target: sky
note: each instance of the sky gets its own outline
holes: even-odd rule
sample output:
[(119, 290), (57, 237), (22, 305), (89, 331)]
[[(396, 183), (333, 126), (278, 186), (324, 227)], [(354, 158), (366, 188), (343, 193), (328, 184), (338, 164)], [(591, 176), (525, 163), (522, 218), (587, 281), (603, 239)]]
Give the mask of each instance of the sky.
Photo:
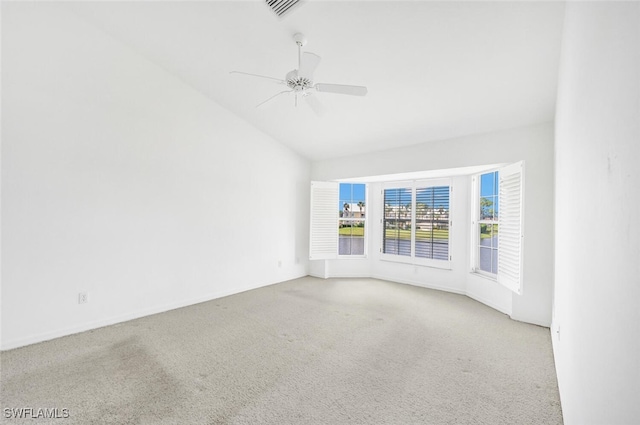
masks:
[(490, 172), (482, 175), (480, 179), (480, 196), (488, 199), (493, 202), (492, 208), (497, 215), (499, 210), (498, 193), (498, 172)]
[(350, 203), (355, 203), (357, 204), (360, 200), (366, 204), (365, 193), (366, 184), (361, 184), (341, 183), (339, 193), (339, 209), (342, 209), (342, 207), (345, 202)]
[(497, 172), (493, 172), (489, 173), (481, 175), (481, 196), (487, 196), (498, 195), (498, 179)]

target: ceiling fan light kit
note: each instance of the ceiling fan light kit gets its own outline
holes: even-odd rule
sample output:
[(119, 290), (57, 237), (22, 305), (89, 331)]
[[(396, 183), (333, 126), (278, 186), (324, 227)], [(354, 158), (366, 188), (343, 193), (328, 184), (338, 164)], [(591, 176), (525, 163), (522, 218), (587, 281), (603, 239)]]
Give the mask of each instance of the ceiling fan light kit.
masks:
[(307, 41), (306, 37), (301, 33), (297, 33), (292, 37), (298, 48), (298, 68), (288, 72), (284, 79), (280, 79), (257, 74), (238, 71), (231, 71), (234, 73), (273, 80), (285, 85), (289, 88), (274, 95), (256, 106), (256, 108), (279, 96), (286, 93), (295, 93), (295, 106), (297, 106), (298, 100), (298, 95), (302, 96), (307, 102), (314, 112), (320, 114), (322, 110), (320, 102), (313, 96), (314, 92), (322, 92), (358, 96), (363, 96), (367, 94), (367, 88), (363, 86), (344, 85), (338, 84), (314, 83), (313, 76), (315, 71), (321, 60), (320, 56), (310, 52), (301, 52), (302, 48), (306, 45)]

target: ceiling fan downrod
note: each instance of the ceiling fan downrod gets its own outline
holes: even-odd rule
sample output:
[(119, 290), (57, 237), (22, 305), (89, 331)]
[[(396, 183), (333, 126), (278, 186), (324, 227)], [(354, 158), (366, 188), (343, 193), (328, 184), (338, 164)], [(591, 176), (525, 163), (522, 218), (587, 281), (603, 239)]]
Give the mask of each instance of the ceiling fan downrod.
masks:
[(294, 34), (293, 38), (298, 47), (298, 69), (300, 68), (301, 60), (301, 48), (306, 45), (307, 41), (306, 37), (302, 34), (301, 33), (297, 33), (295, 34)]

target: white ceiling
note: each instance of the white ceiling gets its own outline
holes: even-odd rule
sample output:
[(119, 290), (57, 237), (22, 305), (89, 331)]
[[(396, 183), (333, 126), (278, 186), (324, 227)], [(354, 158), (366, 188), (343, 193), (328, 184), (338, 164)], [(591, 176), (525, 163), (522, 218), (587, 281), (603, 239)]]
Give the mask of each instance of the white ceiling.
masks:
[[(231, 2), (80, 2), (67, 5), (84, 17), (205, 95), (244, 119), (252, 125), (310, 159), (316, 160), (528, 125), (553, 120), (554, 114), (564, 4), (557, 2), (477, 2), (318, 1), (308, 0), (283, 19), (278, 19), (263, 1)], [(295, 32), (303, 32), (309, 40), (304, 50), (319, 54), (323, 58), (315, 74), (315, 82), (364, 85), (370, 90), (366, 97), (356, 97), (325, 93), (316, 94), (327, 111), (318, 117), (302, 102), (296, 109), (292, 95), (282, 95), (258, 109), (254, 106), (286, 88), (272, 81), (229, 73), (236, 70), (283, 78), (287, 72), (297, 67), (297, 47), (291, 38)]]

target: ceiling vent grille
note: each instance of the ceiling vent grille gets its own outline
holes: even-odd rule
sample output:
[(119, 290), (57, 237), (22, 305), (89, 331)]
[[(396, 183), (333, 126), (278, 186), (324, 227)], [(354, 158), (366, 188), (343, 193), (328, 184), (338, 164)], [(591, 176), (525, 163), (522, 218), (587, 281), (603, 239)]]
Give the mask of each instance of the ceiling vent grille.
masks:
[(277, 16), (281, 17), (292, 9), (296, 5), (301, 2), (299, 0), (265, 0), (267, 4), (273, 11)]

